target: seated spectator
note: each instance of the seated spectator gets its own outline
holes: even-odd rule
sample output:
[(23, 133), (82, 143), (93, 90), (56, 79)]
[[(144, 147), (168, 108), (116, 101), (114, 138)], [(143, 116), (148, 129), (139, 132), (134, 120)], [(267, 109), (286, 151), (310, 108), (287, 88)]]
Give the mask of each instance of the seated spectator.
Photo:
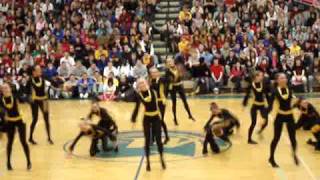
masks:
[(135, 79), (142, 78), (147, 78), (148, 74), (148, 72), (147, 67), (140, 61), (142, 60), (137, 60), (137, 62), (133, 69), (133, 76)]
[(97, 67), (95, 63), (92, 63), (88, 69), (87, 72), (89, 77), (93, 77), (96, 72), (100, 72), (99, 68)]
[(115, 94), (116, 92), (117, 86), (114, 82), (114, 79), (111, 77), (106, 80), (104, 85), (103, 92), (102, 96), (100, 98), (103, 100), (114, 100), (116, 96)]
[(115, 67), (114, 67), (112, 62), (110, 61), (109, 61), (107, 66), (104, 68), (103, 75), (105, 77), (109, 77), (110, 73), (113, 73), (114, 75), (118, 75), (118, 69)]
[(103, 54), (106, 58), (107, 57), (109, 56), (109, 54), (108, 52), (105, 48), (104, 50), (102, 45), (101, 44), (95, 52), (95, 59), (100, 59)]
[(64, 79), (64, 80), (68, 80), (69, 77), (71, 73), (70, 67), (66, 65), (68, 64), (66, 62), (62, 62), (62, 63), (59, 67), (57, 71), (58, 75)]
[(87, 70), (85, 66), (84, 67), (79, 59), (77, 62), (76, 60), (76, 64), (77, 65), (73, 66), (71, 73), (77, 77), (78, 78), (79, 78), (85, 73), (87, 73)]
[(204, 58), (200, 58), (200, 64), (193, 66), (192, 71), (192, 76), (196, 82), (197, 86), (198, 89), (199, 87), (199, 93), (208, 93), (210, 90), (209, 82), (210, 74), (210, 70), (204, 61)]
[(74, 75), (72, 74), (71, 74), (69, 79), (65, 82), (63, 88), (63, 92), (62, 94), (64, 98), (66, 98), (77, 97), (78, 95), (78, 91), (77, 84), (78, 86), (78, 81)]
[(59, 99), (62, 91), (63, 89), (64, 81), (62, 77), (61, 79), (57, 73), (55, 74), (54, 74), (50, 82), (51, 84), (51, 85), (49, 89), (49, 94), (50, 98), (52, 98)]
[(229, 79), (230, 79), (233, 84), (234, 82), (234, 88), (236, 92), (241, 92), (242, 88), (241, 86), (241, 82), (243, 79), (244, 72), (242, 68), (241, 69), (241, 65), (240, 62), (238, 62), (232, 67), (231, 71)]
[(70, 68), (74, 66), (75, 64), (75, 62), (73, 57), (69, 55), (69, 52), (64, 52), (64, 56), (60, 59), (60, 63), (61, 65), (64, 61), (66, 64), (69, 68)]
[(43, 72), (43, 76), (48, 80), (50, 81), (54, 76), (58, 74), (57, 71), (58, 70), (54, 67), (52, 62), (49, 62)]
[(302, 85), (304, 88), (305, 93), (307, 91), (306, 87), (307, 89), (307, 81), (305, 69), (300, 59), (297, 59), (295, 62), (295, 64), (293, 69), (292, 84), (293, 86), (297, 86)]
[(89, 97), (93, 92), (93, 90), (95, 83), (94, 79), (88, 77), (88, 75), (85, 71), (85, 73), (83, 73), (81, 79), (79, 79), (77, 85), (79, 93), (79, 97), (82, 99), (85, 99)]
[(104, 84), (103, 81), (103, 77), (100, 73), (99, 71), (95, 71), (93, 75), (94, 76), (89, 76), (92, 77), (95, 81), (95, 83), (93, 91), (95, 95), (97, 95), (103, 93)]
[(221, 87), (223, 84), (223, 78), (224, 70), (223, 66), (219, 64), (219, 59), (214, 59), (213, 63), (210, 68), (211, 72), (211, 76), (212, 78), (210, 80), (210, 87), (213, 91), (215, 93), (219, 93), (219, 91)]

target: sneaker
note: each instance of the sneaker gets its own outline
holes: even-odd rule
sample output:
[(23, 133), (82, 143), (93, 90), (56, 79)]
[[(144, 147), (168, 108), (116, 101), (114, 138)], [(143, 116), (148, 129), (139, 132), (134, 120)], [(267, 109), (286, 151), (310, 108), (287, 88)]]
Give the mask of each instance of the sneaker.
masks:
[(87, 94), (89, 93), (85, 93), (83, 96), (84, 99), (87, 99), (89, 95)]
[(85, 96), (84, 95), (83, 93), (80, 93), (80, 97), (81, 99)]

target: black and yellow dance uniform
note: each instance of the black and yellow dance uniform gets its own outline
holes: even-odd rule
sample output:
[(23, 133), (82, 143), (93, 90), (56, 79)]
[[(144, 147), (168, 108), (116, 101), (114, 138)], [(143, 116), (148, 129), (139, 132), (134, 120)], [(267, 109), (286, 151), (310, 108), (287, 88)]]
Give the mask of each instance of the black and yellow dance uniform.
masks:
[(23, 147), (24, 152), (27, 160), (27, 169), (31, 169), (30, 152), (28, 145), (26, 141), (26, 125), (23, 120), (22, 116), (19, 110), (19, 106), (18, 101), (15, 97), (11, 96), (5, 96), (1, 97), (1, 108), (3, 109), (4, 113), (4, 120), (5, 120), (3, 128), (7, 134), (7, 166), (8, 170), (12, 170), (11, 159), (12, 148), (14, 140), (16, 129), (18, 130), (20, 141)]
[[(81, 131), (80, 133), (73, 142), (70, 147), (70, 150), (73, 151), (77, 143), (83, 135), (84, 136), (90, 136), (92, 139), (91, 143), (90, 150), (89, 149), (90, 156), (95, 156), (98, 151), (97, 146), (99, 138), (100, 139), (108, 138), (112, 139), (116, 139), (116, 137), (112, 131), (109, 131), (109, 130), (99, 126), (98, 125), (90, 124), (90, 129), (87, 131)], [(118, 150), (119, 149), (115, 149), (116, 153)]]
[[(239, 128), (240, 124), (239, 120), (226, 109), (221, 109), (221, 112), (218, 114), (212, 114), (210, 118), (207, 122), (204, 128), (206, 133), (204, 142), (203, 147), (203, 154), (207, 154), (208, 153), (207, 146), (209, 142), (210, 146), (210, 147), (213, 152), (218, 153), (220, 152), (219, 146), (217, 144), (214, 138), (216, 136), (220, 138), (225, 141), (230, 142), (229, 137), (233, 132), (233, 128), (235, 127)], [(215, 134), (214, 132), (217, 126), (221, 127), (220, 131), (222, 132), (219, 134)], [(217, 118), (215, 117), (219, 118), (219, 121), (213, 122), (214, 118)]]
[(35, 127), (38, 121), (38, 113), (39, 109), (42, 111), (45, 123), (46, 131), (47, 131), (48, 141), (50, 144), (54, 144), (51, 138), (50, 127), (49, 117), (48, 96), (45, 87), (45, 80), (41, 77), (31, 77), (27, 85), (29, 90), (30, 97), (30, 101), (32, 113), (32, 122), (30, 127), (30, 131), (29, 142), (33, 144), (37, 144), (36, 143), (33, 138), (33, 134), (35, 129)]
[(159, 153), (161, 158), (161, 163), (164, 170), (166, 168), (165, 163), (163, 157), (163, 145), (161, 139), (161, 114), (158, 105), (157, 95), (155, 91), (151, 90), (147, 90), (147, 91), (136, 93), (136, 103), (134, 111), (132, 115), (131, 121), (136, 123), (136, 118), (138, 114), (139, 108), (141, 103), (143, 104), (145, 109), (143, 119), (143, 128), (145, 140), (145, 153), (147, 161), (147, 169), (149, 172), (151, 168), (150, 165), (150, 158), (149, 160), (150, 152), (150, 143), (154, 135), (156, 137), (155, 138)]
[(158, 102), (158, 106), (160, 111), (161, 117), (161, 125), (163, 129), (165, 135), (165, 139), (164, 144), (165, 144), (169, 141), (169, 137), (166, 123), (164, 118), (165, 116), (166, 101), (167, 95), (167, 83), (165, 79), (166, 78), (158, 78), (156, 79), (151, 79), (151, 89), (153, 89), (156, 93)]
[(297, 145), (296, 136), (295, 123), (293, 113), (293, 108), (292, 103), (294, 96), (292, 90), (288, 88), (289, 87), (285, 88), (276, 87), (270, 98), (269, 107), (269, 111), (271, 111), (275, 105), (276, 103), (278, 107), (276, 110), (276, 117), (274, 123), (274, 136), (270, 146), (270, 156), (269, 160), (270, 164), (274, 167), (279, 167), (275, 161), (274, 154), (282, 132), (283, 124), (286, 124), (292, 148), (294, 160), (297, 165), (299, 163), (296, 154)]
[[(108, 146), (107, 148), (108, 142), (108, 137), (112, 142), (116, 143), (117, 139), (118, 130), (118, 126), (117, 125), (112, 117), (105, 108), (100, 107), (99, 109), (100, 110), (96, 112), (92, 111), (90, 112), (87, 118), (92, 120), (93, 116), (98, 116), (100, 119), (98, 123), (97, 122), (97, 126), (101, 127), (109, 131), (114, 135), (111, 137), (105, 136), (102, 138), (101, 138), (103, 150), (106, 151), (108, 151)], [(118, 152), (118, 146), (113, 149), (117, 152)]]
[(300, 107), (302, 106), (297, 105), (297, 108), (301, 111), (301, 115), (298, 122), (296, 124), (296, 129), (300, 129), (302, 127), (306, 130), (310, 130), (315, 138), (316, 140), (315, 142), (310, 139), (307, 143), (315, 147), (315, 150), (320, 151), (320, 116), (316, 109), (312, 104), (308, 103), (308, 107), (306, 108)]
[(248, 88), (245, 96), (243, 100), (243, 106), (247, 106), (249, 98), (250, 98), (251, 94), (253, 95), (253, 102), (250, 110), (251, 120), (251, 124), (248, 131), (248, 143), (252, 144), (256, 144), (256, 142), (252, 140), (252, 136), (257, 120), (257, 112), (260, 111), (260, 113), (265, 122), (264, 123), (259, 131), (260, 134), (266, 127), (268, 123), (268, 108), (267, 110), (268, 104), (268, 88), (266, 88), (266, 85), (262, 82), (258, 83), (252, 82), (252, 83)]
[(176, 112), (176, 104), (177, 98), (176, 94), (178, 93), (184, 105), (186, 111), (187, 111), (189, 118), (190, 119), (194, 120), (194, 119), (191, 113), (187, 100), (183, 86), (181, 76), (178, 69), (175, 67), (171, 67), (166, 70), (166, 78), (169, 83), (169, 91), (172, 102), (172, 109), (174, 117), (174, 121), (175, 125), (178, 125), (177, 117)]

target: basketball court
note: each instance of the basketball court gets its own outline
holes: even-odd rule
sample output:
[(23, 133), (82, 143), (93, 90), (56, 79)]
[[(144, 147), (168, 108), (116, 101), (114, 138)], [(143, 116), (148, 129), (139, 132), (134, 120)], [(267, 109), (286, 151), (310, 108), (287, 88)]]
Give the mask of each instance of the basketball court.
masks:
[[(34, 146), (30, 145), (33, 167), (30, 172), (26, 170), (26, 164), (23, 152), (17, 134), (14, 142), (12, 161), (14, 171), (8, 172), (5, 165), (5, 151), (6, 137), (0, 141), (0, 180), (11, 180), (30, 179), (34, 180), (59, 179), (93, 179), (97, 180), (108, 179), (132, 179), (182, 179), (187, 180), (202, 179), (217, 179), (221, 180), (238, 179), (264, 179), (295, 180), (308, 179), (313, 180), (320, 179), (320, 154), (306, 144), (306, 141), (312, 134), (301, 130), (297, 131), (298, 147), (298, 153), (300, 161), (300, 166), (295, 166), (291, 154), (287, 131), (283, 131), (280, 143), (276, 152), (276, 159), (281, 168), (273, 169), (267, 162), (269, 154), (269, 147), (273, 134), (273, 115), (271, 115), (269, 125), (263, 135), (254, 134), (254, 139), (258, 141), (259, 145), (247, 145), (247, 131), (250, 124), (249, 109), (241, 106), (242, 96), (212, 96), (192, 97), (188, 99), (196, 122), (189, 120), (181, 102), (178, 100), (178, 115), (179, 127), (174, 126), (170, 102), (167, 107), (166, 120), (170, 132), (171, 140), (165, 147), (165, 158), (167, 162), (167, 169), (163, 171), (160, 165), (155, 145), (151, 162), (151, 172), (145, 172), (145, 159), (143, 155), (143, 142), (141, 118), (142, 112), (138, 121), (135, 125), (130, 122), (130, 118), (134, 104), (119, 102), (104, 102), (100, 105), (107, 108), (117, 122), (120, 132), (120, 150), (118, 154), (113, 152), (99, 153), (97, 157), (91, 158), (88, 153), (90, 140), (86, 138), (81, 139), (72, 155), (67, 155), (66, 150), (71, 141), (79, 133), (78, 124), (80, 117), (86, 116), (89, 111), (90, 101), (71, 100), (50, 102), (51, 120), (54, 145), (49, 145), (46, 140), (44, 123), (41, 116), (34, 136), (39, 145)], [(223, 152), (219, 154), (210, 154), (206, 157), (202, 156), (203, 126), (210, 116), (209, 105), (211, 101), (216, 101), (221, 107), (229, 109), (241, 120), (241, 126), (239, 131), (231, 137), (232, 145), (219, 142)], [(31, 121), (31, 113), (28, 105), (21, 105), (28, 128)], [(320, 107), (319, 95), (315, 94), (308, 98), (316, 107)], [(255, 130), (259, 128), (261, 118), (259, 123)]]

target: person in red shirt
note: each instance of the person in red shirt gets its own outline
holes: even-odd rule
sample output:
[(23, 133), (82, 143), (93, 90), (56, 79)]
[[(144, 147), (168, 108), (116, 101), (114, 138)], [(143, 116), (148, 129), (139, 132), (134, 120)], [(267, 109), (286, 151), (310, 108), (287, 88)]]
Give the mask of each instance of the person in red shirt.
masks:
[(211, 79), (210, 84), (211, 90), (212, 88), (215, 93), (218, 93), (220, 88), (221, 88), (223, 81), (223, 76), (224, 70), (223, 66), (219, 64), (219, 59), (214, 59), (213, 63), (210, 68), (211, 72), (211, 75), (212, 79)]
[(241, 82), (243, 78), (244, 72), (242, 68), (241, 69), (241, 65), (240, 62), (237, 62), (233, 67), (231, 70), (230, 74), (230, 78), (231, 82), (233, 82), (235, 86), (235, 90), (236, 92), (240, 92), (241, 90)]

